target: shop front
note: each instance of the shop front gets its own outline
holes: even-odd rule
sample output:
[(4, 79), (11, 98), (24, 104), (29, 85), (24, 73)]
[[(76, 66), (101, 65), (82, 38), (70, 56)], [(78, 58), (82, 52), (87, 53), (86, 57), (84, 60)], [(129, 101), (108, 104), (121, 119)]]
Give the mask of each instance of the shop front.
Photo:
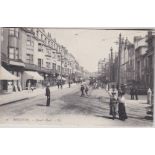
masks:
[(12, 74), (4, 68), (5, 67), (0, 66), (0, 74), (1, 88), (1, 92), (10, 92), (14, 91), (14, 90), (17, 85), (16, 84), (18, 83), (19, 77), (16, 76)]
[(38, 72), (32, 71), (24, 71), (23, 76), (23, 85), (24, 89), (28, 89), (28, 85), (29, 85), (34, 88), (37, 88), (42, 86), (42, 81), (44, 80), (43, 76), (41, 76)]

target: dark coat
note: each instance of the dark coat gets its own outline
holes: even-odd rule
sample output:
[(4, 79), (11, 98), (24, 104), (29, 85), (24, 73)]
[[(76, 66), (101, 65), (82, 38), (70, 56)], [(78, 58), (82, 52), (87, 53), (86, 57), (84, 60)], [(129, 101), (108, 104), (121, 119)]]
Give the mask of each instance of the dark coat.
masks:
[(46, 87), (46, 96), (50, 97), (50, 91), (49, 87)]
[(132, 87), (130, 90), (130, 94), (133, 95), (134, 93), (134, 89)]
[(84, 86), (82, 84), (81, 89), (82, 92), (84, 90)]
[(134, 94), (137, 95), (138, 95), (138, 89), (136, 88), (134, 88)]

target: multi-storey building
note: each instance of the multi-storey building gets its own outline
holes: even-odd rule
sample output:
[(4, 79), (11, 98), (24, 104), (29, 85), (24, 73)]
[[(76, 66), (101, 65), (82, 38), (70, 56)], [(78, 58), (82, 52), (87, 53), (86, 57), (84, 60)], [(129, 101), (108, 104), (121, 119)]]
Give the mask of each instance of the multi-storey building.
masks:
[(104, 58), (102, 61), (102, 59), (98, 61), (98, 72), (99, 74), (103, 74), (104, 73), (106, 60)]
[[(2, 53), (1, 54), (2, 66), (6, 69), (11, 73), (18, 77), (18, 80), (12, 81), (13, 85), (15, 91), (20, 91), (27, 88), (29, 81), (34, 87), (38, 87), (48, 83), (52, 85), (56, 83), (57, 78), (60, 74), (64, 77), (68, 78), (70, 75), (74, 74), (74, 78), (79, 76), (80, 71), (76, 60), (73, 55), (69, 56), (70, 55), (67, 50), (64, 46), (58, 44), (55, 39), (52, 38), (50, 33), (46, 33), (44, 29), (38, 28), (3, 28), (3, 42), (1, 48)], [(8, 79), (3, 82), (3, 87), (6, 91), (8, 88)], [(74, 73), (78, 73), (77, 75)]]
[(135, 79), (137, 84), (143, 86), (145, 89), (147, 84), (147, 83), (146, 80), (147, 82), (146, 77), (146, 67), (145, 69), (146, 65), (146, 52), (148, 47), (146, 41), (146, 37), (136, 37), (134, 38), (135, 52)]
[(148, 49), (147, 49), (145, 57), (146, 57), (145, 65), (146, 75), (146, 82), (147, 88), (151, 88), (153, 92), (154, 90), (154, 72), (155, 68), (154, 65), (154, 61), (155, 45), (155, 31), (150, 31), (149, 33), (148, 31), (148, 36), (146, 41), (148, 46)]
[(127, 38), (124, 43), (124, 44), (122, 43), (121, 59), (120, 67), (121, 69), (120, 68), (121, 75), (120, 73), (121, 80), (121, 84), (128, 84), (126, 85), (132, 84), (135, 79), (135, 51), (134, 44), (132, 44)]

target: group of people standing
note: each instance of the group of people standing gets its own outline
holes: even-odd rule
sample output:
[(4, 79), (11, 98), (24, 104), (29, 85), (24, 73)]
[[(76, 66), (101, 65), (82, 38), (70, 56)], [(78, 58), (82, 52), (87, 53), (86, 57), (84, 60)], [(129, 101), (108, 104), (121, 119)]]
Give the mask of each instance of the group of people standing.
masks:
[(110, 113), (108, 114), (112, 115), (112, 118), (115, 119), (118, 112), (119, 119), (123, 121), (127, 119), (128, 118), (127, 115), (125, 105), (125, 96), (124, 98), (125, 93), (123, 91), (119, 90), (118, 92), (116, 88), (113, 88), (111, 92), (109, 92), (110, 94)]
[(137, 101), (138, 99), (138, 92), (137, 87), (131, 87), (130, 90), (131, 100), (134, 100), (134, 96)]
[(57, 85), (58, 89), (61, 88), (62, 90), (63, 86), (63, 83), (61, 81), (57, 81)]
[(86, 95), (87, 97), (88, 95), (88, 93), (89, 89), (87, 84), (82, 84), (80, 90), (81, 88), (81, 97)]

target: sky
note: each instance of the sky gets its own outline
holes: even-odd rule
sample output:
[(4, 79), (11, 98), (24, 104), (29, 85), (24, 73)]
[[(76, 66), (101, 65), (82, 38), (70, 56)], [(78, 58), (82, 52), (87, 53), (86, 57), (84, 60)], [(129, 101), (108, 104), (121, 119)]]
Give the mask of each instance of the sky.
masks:
[(121, 33), (123, 38), (128, 38), (129, 42), (133, 42), (133, 37), (136, 36), (145, 36), (147, 33), (147, 31), (137, 30), (111, 30), (91, 29), (60, 29), (62, 28), (57, 29), (51, 28), (53, 29), (45, 29), (46, 31), (51, 33), (52, 38), (55, 38), (57, 42), (61, 45), (65, 46), (68, 50), (68, 52), (73, 54), (81, 66), (82, 66), (87, 70), (91, 72), (93, 72), (97, 71), (98, 61), (101, 59), (108, 58), (108, 56), (110, 52), (110, 48), (112, 47), (114, 52), (118, 52), (118, 44), (115, 42), (118, 42), (119, 34)]

